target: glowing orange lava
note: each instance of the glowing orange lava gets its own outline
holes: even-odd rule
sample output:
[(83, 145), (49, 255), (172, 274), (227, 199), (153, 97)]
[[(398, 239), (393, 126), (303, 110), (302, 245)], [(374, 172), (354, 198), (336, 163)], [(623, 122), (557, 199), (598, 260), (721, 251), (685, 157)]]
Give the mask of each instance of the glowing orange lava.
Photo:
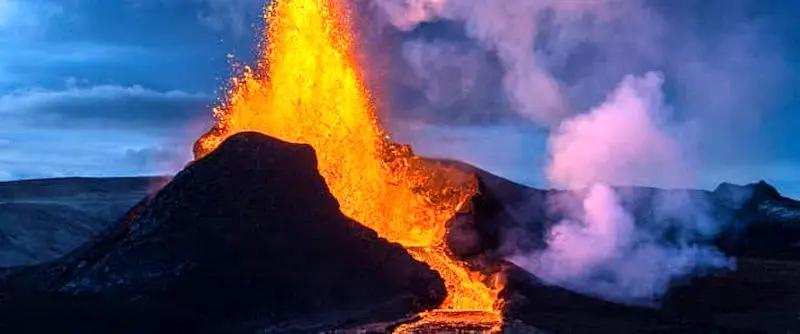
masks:
[(228, 136), (243, 131), (258, 131), (287, 141), (310, 144), (317, 152), (320, 171), (345, 214), (375, 230), (384, 238), (402, 244), (416, 259), (426, 262), (443, 276), (449, 295), (441, 308), (456, 311), (479, 311), (487, 317), (500, 319), (496, 307), (497, 289), (489, 287), (487, 277), (467, 269), (465, 265), (448, 257), (444, 250), (445, 224), (476, 191), (477, 185), (474, 176), (444, 165), (419, 158), (406, 146), (392, 143), (379, 124), (369, 92), (364, 85), (356, 58), (348, 8), (336, 0), (277, 0), (268, 7), (265, 17), (268, 23), (261, 60), (256, 69), (245, 68), (242, 77), (234, 79), (226, 102), (214, 110), (217, 126), (197, 141), (195, 149), (198, 158), (214, 149)]

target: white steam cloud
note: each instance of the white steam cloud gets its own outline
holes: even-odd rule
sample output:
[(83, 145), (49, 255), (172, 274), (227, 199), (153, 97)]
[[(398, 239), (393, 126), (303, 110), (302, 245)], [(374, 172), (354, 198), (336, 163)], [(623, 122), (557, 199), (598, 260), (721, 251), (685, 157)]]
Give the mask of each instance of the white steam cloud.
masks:
[(598, 183), (618, 185), (633, 185), (648, 184), (667, 187), (685, 185), (689, 179), (689, 171), (682, 158), (681, 146), (663, 128), (663, 119), (666, 112), (662, 93), (663, 75), (649, 71), (642, 77), (626, 76), (616, 90), (610, 94), (605, 102), (587, 113), (577, 115), (561, 123), (552, 133), (549, 141), (551, 160), (547, 168), (547, 177), (553, 185), (560, 188), (576, 189), (585, 188)]
[[(718, 224), (711, 217), (707, 206), (682, 191), (660, 193), (650, 204), (654, 217), (648, 224), (638, 224), (632, 212), (620, 203), (624, 197), (635, 203), (635, 194), (616, 191), (607, 184), (628, 184), (655, 183), (667, 186), (684, 183), (689, 179), (688, 169), (682, 162), (679, 144), (660, 127), (658, 118), (665, 110), (661, 89), (663, 80), (660, 74), (648, 73), (641, 77), (627, 76), (603, 104), (586, 113), (564, 121), (550, 139), (551, 160), (547, 168), (548, 176), (554, 186), (575, 190), (582, 201), (582, 208), (568, 209), (563, 214), (568, 217), (550, 229), (546, 249), (512, 256), (510, 260), (546, 281), (578, 291), (612, 300), (631, 303), (650, 303), (665, 293), (674, 280), (685, 277), (699, 270), (731, 267), (732, 263), (708, 242), (718, 231)], [(551, 204), (557, 210), (571, 207), (555, 198)], [(665, 236), (668, 232), (673, 235), (669, 239)]]

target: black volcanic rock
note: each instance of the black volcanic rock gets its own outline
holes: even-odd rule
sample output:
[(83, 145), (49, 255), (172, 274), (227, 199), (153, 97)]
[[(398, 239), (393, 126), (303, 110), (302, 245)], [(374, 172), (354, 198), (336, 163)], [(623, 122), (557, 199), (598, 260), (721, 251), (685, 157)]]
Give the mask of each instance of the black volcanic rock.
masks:
[[(507, 282), (501, 295), (505, 301), (503, 314), (507, 321), (518, 321), (550, 332), (589, 333), (607, 333), (649, 332), (668, 333), (704, 332), (785, 332), (800, 328), (800, 291), (795, 286), (800, 279), (800, 202), (782, 196), (773, 186), (763, 182), (743, 186), (724, 184), (712, 192), (700, 190), (669, 190), (641, 187), (616, 188), (623, 199), (620, 203), (635, 216), (636, 224), (653, 224), (658, 218), (652, 211), (663, 196), (682, 196), (687, 202), (705, 209), (721, 224), (721, 233), (715, 240), (726, 254), (737, 259), (736, 270), (719, 272), (682, 282), (671, 289), (658, 305), (643, 307), (616, 304), (546, 284), (531, 274), (511, 264), (504, 266)], [(498, 260), (513, 250), (529, 250), (543, 247), (547, 230), (562, 218), (552, 207), (555, 200), (560, 205), (579, 205), (580, 197), (568, 191), (534, 189), (517, 184), (469, 166), (464, 167), (473, 169), (479, 180), (479, 193), (473, 198), (471, 222), (460, 227), (473, 226), (483, 240), (483, 252)]]
[(513, 182), (462, 162), (445, 160), (443, 162), (466, 173), (472, 173), (477, 176), (478, 188), (465, 211), (458, 214), (448, 225), (447, 244), (453, 254), (461, 258), (468, 258), (478, 254), (502, 256), (505, 252), (503, 248), (508, 241), (516, 236), (526, 236), (516, 241), (525, 248), (543, 248), (545, 235), (553, 216), (547, 211), (547, 197), (554, 192), (524, 186)]
[[(720, 225), (720, 232), (715, 241), (724, 252), (732, 256), (758, 255), (763, 258), (800, 260), (800, 202), (783, 196), (775, 188), (764, 181), (746, 185), (722, 183), (713, 191), (685, 189), (662, 189), (646, 187), (616, 187), (622, 206), (634, 216), (636, 225), (646, 226), (659, 223), (664, 218), (655, 213), (655, 208), (662, 206), (665, 198), (679, 198), (688, 209), (705, 212)], [(556, 223), (566, 218), (560, 208), (567, 207), (571, 211), (581, 211), (581, 196), (575, 192), (560, 190), (542, 190), (518, 184), (461, 162), (448, 161), (452, 165), (475, 174), (478, 179), (478, 193), (472, 198), (469, 217), (461, 217), (451, 223), (461, 237), (450, 245), (456, 255), (492, 254), (501, 257), (515, 251), (530, 251), (546, 247), (547, 231)], [(463, 239), (471, 240), (465, 247)]]
[(634, 216), (636, 225), (645, 228), (672, 218), (657, 211), (671, 200), (678, 201), (683, 209), (702, 211), (719, 224), (720, 234), (709, 236), (729, 256), (736, 258), (736, 269), (709, 273), (705, 276), (685, 279), (676, 283), (664, 297), (648, 306), (622, 305), (547, 284), (530, 273), (510, 263), (504, 263), (504, 257), (515, 252), (536, 250), (546, 246), (546, 235), (553, 224), (565, 218), (559, 208), (580, 209), (582, 199), (578, 192), (536, 189), (520, 185), (463, 163), (449, 162), (478, 177), (478, 192), (472, 199), (467, 211), (451, 221), (447, 244), (452, 253), (479, 270), (490, 273), (497, 270), (497, 265), (486, 265), (487, 261), (499, 264), (507, 278), (501, 295), (504, 301), (503, 315), (507, 323), (521, 323), (554, 333), (634, 333), (646, 332), (669, 333), (702, 332), (786, 332), (800, 328), (800, 291), (796, 287), (800, 275), (800, 203), (782, 196), (775, 188), (764, 182), (741, 186), (724, 183), (714, 191), (694, 190), (671, 190), (643, 187), (617, 187), (621, 205)]
[(310, 146), (284, 142), (255, 133), (242, 133), (229, 138), (214, 152), (184, 169), (154, 197), (144, 202), (103, 237), (50, 265), (23, 270), (10, 276), (2, 290), (9, 296), (0, 308), (0, 324), (6, 323), (12, 329), (40, 329), (39, 325), (54, 325), (45, 329), (76, 328), (82, 331), (160, 331), (166, 328), (224, 331), (314, 331), (367, 321), (392, 319), (437, 305), (446, 294), (441, 279), (427, 266), (412, 259), (400, 245), (388, 243), (371, 230), (344, 216), (316, 168), (316, 158)]
[(743, 186), (722, 183), (712, 194), (717, 200), (718, 206), (728, 207), (732, 214), (733, 220), (728, 229), (723, 232), (720, 244), (729, 254), (740, 256), (752, 256), (780, 260), (800, 260), (800, 202), (783, 196), (772, 186), (762, 181)]

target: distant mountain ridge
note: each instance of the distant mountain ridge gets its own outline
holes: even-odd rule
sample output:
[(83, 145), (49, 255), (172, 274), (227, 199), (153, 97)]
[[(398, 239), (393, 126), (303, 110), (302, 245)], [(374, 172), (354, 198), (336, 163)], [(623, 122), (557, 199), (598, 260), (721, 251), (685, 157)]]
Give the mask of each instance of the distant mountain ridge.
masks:
[[(704, 210), (711, 214), (713, 219), (720, 221), (722, 230), (718, 239), (719, 247), (731, 256), (758, 255), (773, 258), (800, 258), (800, 201), (783, 196), (776, 188), (763, 180), (745, 185), (739, 185), (723, 182), (713, 190), (685, 189), (665, 189), (637, 186), (613, 187), (620, 196), (621, 205), (634, 216), (636, 224), (652, 224), (656, 218), (653, 209), (661, 197), (679, 194), (688, 202), (708, 206)], [(551, 202), (554, 198), (563, 204), (580, 206), (581, 198), (574, 191), (550, 189), (546, 190), (522, 185), (459, 161), (448, 161), (454, 165), (477, 175), (479, 180), (479, 194), (475, 200), (476, 227), (482, 236), (483, 250), (494, 250), (510, 238), (503, 234), (514, 233), (518, 248), (536, 249), (544, 247), (546, 235), (549, 227), (565, 218), (556, 210), (552, 210)], [(775, 233), (776, 229), (784, 233)]]
[[(35, 264), (54, 259), (77, 247), (107, 227), (147, 195), (156, 191), (169, 180), (170, 176), (144, 176), (140, 177), (77, 177), (38, 179), (0, 182), (0, 268)], [(687, 190), (693, 195), (712, 200), (716, 206), (728, 209), (729, 219), (739, 218), (760, 224), (748, 224), (760, 236), (759, 227), (783, 224), (793, 229), (796, 224), (800, 234), (800, 202), (781, 195), (778, 190), (764, 181), (745, 185), (739, 185), (723, 182), (712, 191), (702, 190)], [(452, 162), (477, 174), (486, 191), (492, 193), (492, 200), (503, 207), (502, 212), (485, 212), (486, 219), (481, 222), (489, 230), (496, 221), (513, 222), (525, 225), (527, 230), (539, 239), (544, 235), (548, 217), (544, 204), (550, 195), (567, 192), (558, 190), (545, 190), (524, 186), (460, 162)], [(621, 187), (622, 191), (637, 192), (637, 197), (648, 198), (656, 193), (669, 190), (645, 187)], [(628, 203), (646, 210), (647, 204), (645, 200), (640, 203)], [(761, 240), (762, 246), (773, 246), (770, 240)], [(500, 241), (494, 240), (493, 247)]]
[(105, 178), (71, 178), (42, 179), (0, 182), (0, 267), (5, 267), (36, 264), (59, 257), (81, 245), (107, 227), (149, 193), (154, 191), (168, 181), (168, 177), (127, 177)]

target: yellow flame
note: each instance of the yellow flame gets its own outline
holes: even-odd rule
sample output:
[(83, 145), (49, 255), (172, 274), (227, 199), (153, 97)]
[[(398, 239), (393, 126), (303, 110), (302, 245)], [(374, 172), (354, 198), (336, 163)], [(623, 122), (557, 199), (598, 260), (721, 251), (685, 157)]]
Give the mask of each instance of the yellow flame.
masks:
[(320, 172), (345, 214), (378, 232), (380, 236), (405, 246), (416, 259), (426, 262), (444, 278), (449, 295), (441, 308), (453, 310), (475, 310), (496, 313), (495, 302), (498, 291), (484, 284), (485, 277), (469, 271), (463, 264), (452, 260), (446, 255), (442, 244), (446, 222), (455, 215), (456, 210), (475, 193), (477, 186), (474, 176), (415, 156), (409, 147), (392, 143), (377, 121), (376, 113), (357, 64), (347, 8), (342, 3), (332, 0), (277, 0), (269, 6), (264, 17), (268, 22), (265, 47), (257, 70), (246, 68), (241, 78), (234, 79), (226, 102), (214, 110), (218, 125), (197, 141), (195, 154), (199, 157), (214, 149), (227, 137), (240, 131), (258, 131), (287, 141), (310, 144), (317, 152)]

